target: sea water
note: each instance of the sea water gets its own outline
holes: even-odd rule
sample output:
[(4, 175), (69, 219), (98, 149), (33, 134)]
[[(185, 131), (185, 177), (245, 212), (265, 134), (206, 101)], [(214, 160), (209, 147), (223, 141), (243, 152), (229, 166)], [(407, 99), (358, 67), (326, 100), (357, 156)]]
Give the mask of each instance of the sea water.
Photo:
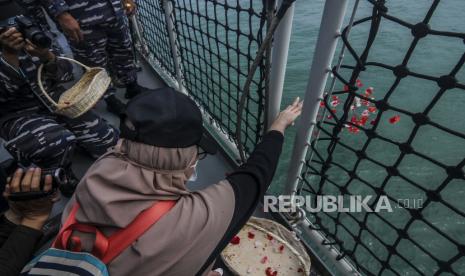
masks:
[[(420, 211), (427, 223), (418, 219), (409, 225), (410, 214), (402, 208), (381, 216), (397, 229), (405, 229), (411, 239), (423, 248), (427, 253), (409, 240), (403, 239), (396, 243), (397, 236), (394, 229), (376, 216), (369, 215), (366, 224), (371, 233), (358, 227), (353, 218), (342, 215), (339, 220), (348, 228), (338, 227), (337, 236), (345, 241), (345, 246), (350, 250), (355, 249), (357, 261), (373, 273), (380, 272), (381, 266), (372, 254), (384, 260), (389, 254), (375, 236), (387, 244), (394, 244), (405, 260), (392, 256), (389, 263), (400, 275), (414, 275), (418, 274), (405, 261), (410, 262), (427, 276), (438, 269), (438, 263), (429, 256), (446, 261), (458, 254), (455, 243), (465, 244), (464, 218), (439, 202), (434, 202), (422, 207)], [(296, 0), (296, 4), (284, 90), (282, 108), (298, 96), (303, 99), (320, 25), (324, 1)], [(465, 41), (455, 38), (428, 36), (419, 42), (408, 64), (410, 71), (436, 77), (449, 74), (465, 52)], [(411, 144), (416, 151), (447, 166), (456, 166), (465, 159), (465, 140), (430, 125), (420, 127)], [(410, 30), (396, 23), (383, 19), (377, 37), (367, 60), (395, 66), (401, 63), (413, 39)], [(435, 82), (411, 77), (402, 80), (387, 102), (397, 108), (413, 113), (423, 112), (437, 95), (439, 88)], [(426, 199), (425, 192), (399, 177), (392, 177), (384, 184), (387, 174), (383, 167), (363, 160), (356, 169), (358, 175), (376, 187), (380, 187), (393, 198)], [(459, 88), (446, 91), (428, 114), (431, 121), (465, 135), (465, 92)], [(445, 170), (426, 159), (407, 154), (397, 166), (400, 173), (423, 188), (434, 191), (442, 185), (447, 177)], [(441, 1), (430, 21), (430, 29), (465, 33), (465, 1), (460, 0)], [(378, 121), (377, 133), (393, 141), (403, 143), (408, 140), (415, 126), (411, 116), (391, 110), (384, 113)], [(414, 25), (422, 21), (431, 5), (432, 0), (392, 0), (387, 2), (390, 14)], [(377, 100), (383, 98), (395, 80), (391, 71), (370, 66), (366, 71), (361, 73), (362, 91), (368, 87), (374, 87), (373, 97)], [(366, 149), (367, 155), (386, 166), (393, 166), (401, 154), (399, 148), (380, 139), (373, 139)], [(456, 179), (449, 182), (439, 192), (442, 200), (465, 213), (465, 180)], [(285, 184), (288, 164), (294, 142), (295, 126), (287, 132), (281, 163), (270, 191), (277, 194), (281, 192)], [(374, 189), (358, 181), (352, 181), (347, 186), (348, 178), (344, 171), (332, 168), (327, 172), (328, 178), (341, 186), (346, 185), (351, 194), (375, 195)], [(370, 23), (364, 23), (353, 28), (349, 40), (354, 49), (359, 53), (365, 48)], [(333, 153), (333, 161), (350, 170), (355, 167), (356, 155), (338, 145)], [(356, 149), (361, 149), (368, 139), (362, 132), (352, 133), (344, 129), (340, 135), (340, 141)], [(367, 1), (361, 1), (356, 20), (371, 15), (373, 6)], [(455, 272), (465, 275), (465, 262), (463, 258), (453, 265)], [(322, 191), (329, 194), (337, 194), (340, 189), (326, 182)], [(323, 223), (334, 233), (334, 222), (322, 215)], [(456, 77), (459, 83), (465, 83), (465, 69), (461, 68)], [(307, 177), (314, 189), (319, 187), (318, 177)], [(324, 156), (328, 144), (321, 142), (317, 150)], [(361, 237), (364, 246), (355, 246), (353, 236)], [(346, 53), (345, 64), (355, 64), (350, 54)], [(363, 220), (366, 214), (354, 214), (355, 219)], [(340, 70), (344, 77), (350, 76), (350, 70)], [(392, 124), (389, 119), (398, 115), (400, 120)], [(437, 230), (444, 232), (453, 242), (439, 234)], [(336, 90), (342, 90), (342, 84), (337, 81)], [(342, 114), (342, 105), (336, 108), (338, 115)], [(355, 1), (349, 1), (349, 13)]]

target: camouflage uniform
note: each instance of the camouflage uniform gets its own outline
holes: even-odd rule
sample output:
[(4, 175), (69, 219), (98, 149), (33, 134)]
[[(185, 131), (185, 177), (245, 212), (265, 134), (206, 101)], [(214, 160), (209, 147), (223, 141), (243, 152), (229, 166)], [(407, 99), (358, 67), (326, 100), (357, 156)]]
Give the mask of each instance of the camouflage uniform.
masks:
[[(12, 154), (21, 160), (25, 159), (42, 167), (52, 167), (58, 165), (60, 158), (68, 147), (81, 146), (94, 156), (100, 155), (117, 142), (119, 132), (109, 125), (102, 119), (93, 113), (89, 112), (75, 119), (70, 119), (54, 114), (48, 110), (42, 102), (47, 102), (39, 96), (36, 76), (39, 60), (30, 56), (24, 52), (19, 53), (20, 69), (16, 69), (0, 56), (0, 136), (7, 141), (5, 146)], [(72, 67), (69, 62), (62, 60), (47, 63), (44, 67), (44, 87), (53, 98), (57, 99), (64, 89), (59, 83), (67, 79), (72, 72)]]
[[(76, 59), (87, 65), (107, 68), (120, 82), (126, 85), (136, 82), (136, 69), (132, 47), (132, 43), (126, 17), (120, 0), (97, 0), (93, 1), (83, 0), (49, 0), (48, 11), (55, 18), (63, 12), (69, 12), (79, 23), (84, 37), (84, 41), (79, 43), (69, 40), (70, 46)], [(111, 87), (107, 95), (114, 93), (115, 89)]]

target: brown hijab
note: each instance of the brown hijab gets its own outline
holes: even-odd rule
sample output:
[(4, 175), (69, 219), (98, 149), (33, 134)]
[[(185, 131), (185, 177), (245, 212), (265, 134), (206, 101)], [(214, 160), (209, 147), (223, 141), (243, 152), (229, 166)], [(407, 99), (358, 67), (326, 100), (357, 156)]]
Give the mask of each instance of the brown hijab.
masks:
[[(177, 200), (177, 204), (149, 230), (119, 256), (110, 263), (108, 267), (111, 275), (172, 275), (180, 276), (196, 274), (225, 233), (234, 211), (234, 193), (228, 181), (222, 181), (196, 193), (188, 191), (185, 184), (193, 172), (197, 159), (197, 147), (179, 148), (161, 148), (121, 139), (115, 148), (94, 163), (83, 178), (76, 191), (74, 199), (70, 201), (63, 216), (65, 220), (75, 199), (81, 207), (76, 217), (79, 222), (97, 225), (107, 236), (119, 228), (125, 227), (142, 211), (150, 207), (158, 200)], [(87, 251), (91, 251), (92, 238), (89, 234), (75, 233), (83, 239), (83, 248)]]

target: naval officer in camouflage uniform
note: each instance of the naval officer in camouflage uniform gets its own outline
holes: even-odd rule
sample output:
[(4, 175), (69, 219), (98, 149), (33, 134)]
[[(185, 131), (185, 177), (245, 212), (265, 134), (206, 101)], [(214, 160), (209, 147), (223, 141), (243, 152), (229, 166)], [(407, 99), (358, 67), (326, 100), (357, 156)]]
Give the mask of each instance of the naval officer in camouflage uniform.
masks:
[[(141, 87), (137, 83), (137, 77), (131, 39), (126, 16), (121, 0), (47, 0), (49, 3), (47, 9), (50, 15), (55, 18), (61, 28), (67, 37), (75, 58), (85, 64), (92, 66), (98, 66), (107, 68), (120, 82), (126, 85), (126, 95), (128, 98), (133, 96), (140, 92)], [(114, 94), (115, 88), (111, 87), (106, 97), (107, 104), (110, 111), (119, 115), (124, 112), (125, 107)]]
[(44, 63), (44, 84), (45, 88), (55, 100), (65, 90), (59, 83), (68, 78), (72, 71), (72, 67), (69, 62), (57, 59), (55, 53), (47, 49), (41, 49), (24, 40), (21, 34), (14, 27), (4, 28), (0, 33), (0, 136), (7, 141), (5, 146), (17, 159), (26, 160), (44, 168), (57, 166), (66, 150), (78, 145), (95, 157), (99, 156), (115, 144), (118, 138), (118, 132), (105, 121), (91, 111), (75, 119), (71, 119), (54, 114), (47, 109), (43, 103), (44, 99), (40, 97), (36, 78), (38, 66)]

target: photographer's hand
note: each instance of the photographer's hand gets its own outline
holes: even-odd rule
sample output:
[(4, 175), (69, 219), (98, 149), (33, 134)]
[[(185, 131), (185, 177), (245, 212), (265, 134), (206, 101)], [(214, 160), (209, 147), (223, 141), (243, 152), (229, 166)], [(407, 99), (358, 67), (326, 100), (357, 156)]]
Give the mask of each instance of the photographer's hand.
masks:
[(59, 15), (58, 15), (57, 19), (60, 26), (63, 30), (66, 35), (72, 40), (78, 43), (84, 40), (83, 34), (82, 34), (79, 23), (71, 14), (67, 12), (64, 12)]
[(47, 48), (40, 48), (28, 40), (26, 40), (25, 50), (31, 55), (34, 56), (38, 57), (43, 63), (49, 62), (55, 60), (55, 55)]
[[(58, 200), (57, 194), (50, 197), (46, 197), (38, 199), (25, 201), (9, 201), (9, 205), (13, 212), (20, 214), (22, 218), (21, 223), (23, 225), (35, 229), (40, 230), (48, 218), (52, 209), (53, 203)], [(18, 192), (40, 191), (41, 172), (41, 168), (31, 168), (23, 175), (23, 170), (18, 169), (5, 187), (4, 197), (8, 198), (10, 194)], [(52, 188), (52, 176), (46, 175), (43, 191), (50, 191)]]

